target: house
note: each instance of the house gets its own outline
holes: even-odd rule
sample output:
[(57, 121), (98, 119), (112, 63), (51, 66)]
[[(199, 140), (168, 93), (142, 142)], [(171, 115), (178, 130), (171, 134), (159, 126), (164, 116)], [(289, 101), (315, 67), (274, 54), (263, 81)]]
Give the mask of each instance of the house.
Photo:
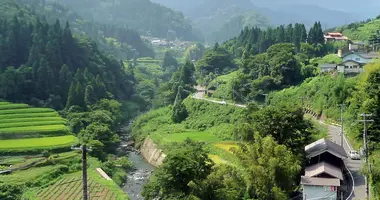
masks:
[(301, 177), (301, 183), (303, 191), (303, 200), (315, 199), (319, 199), (337, 200), (341, 196), (341, 192), (345, 190), (342, 187), (344, 179), (343, 173), (344, 165), (343, 159), (347, 158), (347, 154), (343, 147), (327, 139), (323, 138), (306, 146), (305, 148), (306, 158), (308, 159), (308, 163), (305, 169), (305, 175)]
[(335, 71), (337, 69), (337, 65), (335, 64), (321, 64), (320, 67), (320, 71), (322, 72), (326, 72)]
[(327, 139), (324, 138), (305, 146), (306, 157), (309, 161), (308, 165), (312, 165), (324, 162), (331, 164), (337, 167), (342, 168), (344, 163), (343, 164), (343, 159), (347, 158), (348, 157), (346, 152), (343, 147)]
[(379, 59), (379, 54), (375, 52), (368, 53), (350, 52), (346, 54), (345, 54), (342, 59), (342, 63), (338, 64), (337, 69), (340, 73), (360, 73), (364, 71), (364, 70), (363, 66), (371, 62), (375, 59)]
[(345, 36), (341, 33), (337, 32), (329, 32), (325, 34), (324, 35), (325, 41), (326, 43), (338, 41), (347, 41), (348, 39), (349, 38)]
[(340, 182), (339, 179), (320, 178), (316, 178), (303, 176), (301, 178), (301, 183), (303, 187), (303, 198), (304, 200), (311, 199), (321, 199), (332, 200), (336, 200), (338, 199), (338, 195), (337, 191), (339, 186), (340, 186)]

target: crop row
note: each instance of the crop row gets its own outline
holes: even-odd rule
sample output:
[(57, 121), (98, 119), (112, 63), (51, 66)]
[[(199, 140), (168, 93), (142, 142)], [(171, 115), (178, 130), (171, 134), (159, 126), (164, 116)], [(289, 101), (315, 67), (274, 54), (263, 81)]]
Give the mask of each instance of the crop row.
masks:
[(44, 112), (40, 113), (28, 113), (10, 114), (0, 114), (0, 120), (7, 119), (25, 118), (29, 118), (44, 117), (57, 117), (60, 115), (56, 112)]
[(3, 105), (10, 104), (10, 102), (0, 102), (0, 105)]
[(53, 112), (55, 113), (56, 111), (52, 109), (48, 108), (23, 108), (19, 109), (14, 109), (4, 110), (0, 110), (0, 115), (9, 114), (13, 114), (30, 113), (38, 113)]
[(38, 121), (32, 122), (34, 121), (26, 122), (20, 122), (8, 123), (4, 123), (0, 124), (0, 133), (3, 129), (7, 128), (11, 128), (28, 127), (37, 126), (54, 125), (64, 125), (65, 123), (66, 122), (62, 120), (59, 120), (55, 121)]
[[(83, 198), (82, 187), (82, 183), (80, 178), (74, 177), (76, 178), (65, 178), (58, 181), (53, 185), (41, 191), (38, 195), (38, 199), (44, 200), (57, 199), (79, 199)], [(92, 199), (107, 200), (111, 200), (118, 199), (114, 192), (110, 191), (109, 189), (90, 179), (88, 183), (88, 187), (89, 197)]]
[(17, 118), (1, 119), (0, 121), (0, 125), (2, 124), (9, 123), (26, 122), (33, 122), (50, 121), (62, 121), (64, 124), (66, 121), (66, 120), (58, 116), (54, 117), (31, 117), (21, 118)]
[(0, 139), (13, 139), (18, 138), (16, 139), (25, 138), (35, 138), (40, 137), (55, 136), (66, 135), (68, 134), (68, 130), (65, 125), (59, 124), (61, 125), (52, 125), (36, 126), (18, 127), (4, 128), (0, 129)]
[(26, 104), (0, 104), (0, 110), (16, 109), (27, 108), (31, 107), (30, 106)]

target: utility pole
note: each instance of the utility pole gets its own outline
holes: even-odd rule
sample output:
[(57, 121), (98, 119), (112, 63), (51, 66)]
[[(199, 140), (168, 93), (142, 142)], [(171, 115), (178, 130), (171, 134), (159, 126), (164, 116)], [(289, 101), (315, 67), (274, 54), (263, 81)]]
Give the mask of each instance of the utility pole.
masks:
[[(359, 114), (359, 116), (363, 117), (363, 120), (357, 120), (364, 123), (363, 134), (363, 145), (365, 156), (366, 163), (369, 169), (369, 171), (367, 174), (371, 171), (369, 163), (369, 158), (368, 160), (369, 155), (367, 135), (367, 122), (372, 122), (375, 120), (370, 120), (366, 118), (372, 116), (372, 114), (368, 114), (364, 113), (363, 114)], [(366, 194), (368, 200), (369, 198), (369, 186), (368, 175), (365, 176), (366, 188)]]
[(344, 131), (344, 106), (346, 105), (342, 104), (339, 104), (339, 106), (341, 109), (341, 120), (340, 118), (341, 122), (341, 146), (343, 147)]
[(87, 149), (86, 146), (86, 144), (82, 144), (80, 148), (72, 146), (71, 149), (74, 150), (81, 150), (82, 152), (82, 175), (83, 193), (83, 200), (88, 200), (87, 183), (87, 161), (86, 154), (87, 156), (87, 151), (92, 151), (91, 147)]

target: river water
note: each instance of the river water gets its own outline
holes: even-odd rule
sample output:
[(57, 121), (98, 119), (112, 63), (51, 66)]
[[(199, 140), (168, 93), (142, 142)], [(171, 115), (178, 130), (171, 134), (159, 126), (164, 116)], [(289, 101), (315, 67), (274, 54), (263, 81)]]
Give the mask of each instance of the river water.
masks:
[(130, 152), (128, 155), (129, 161), (133, 162), (134, 164), (134, 168), (136, 168), (132, 171), (128, 172), (128, 176), (125, 184), (122, 188), (128, 195), (131, 199), (132, 200), (143, 200), (145, 199), (141, 196), (142, 188), (143, 190), (143, 185), (147, 182), (151, 174), (154, 169), (154, 167), (147, 162), (139, 153), (135, 152)]
[(119, 154), (128, 156), (129, 162), (133, 162), (134, 166), (132, 170), (129, 171), (126, 181), (123, 185), (122, 188), (125, 193), (127, 193), (131, 200), (145, 200), (141, 195), (142, 190), (144, 185), (148, 180), (154, 169), (154, 166), (147, 162), (142, 156), (138, 150), (134, 148), (134, 143), (131, 138), (128, 132), (128, 126), (123, 127), (121, 130), (121, 144), (119, 150)]

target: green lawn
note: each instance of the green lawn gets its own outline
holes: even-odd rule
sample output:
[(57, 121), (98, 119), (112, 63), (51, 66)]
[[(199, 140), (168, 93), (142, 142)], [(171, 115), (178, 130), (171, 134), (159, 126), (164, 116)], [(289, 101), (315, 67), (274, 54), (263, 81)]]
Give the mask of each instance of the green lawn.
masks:
[(70, 145), (76, 142), (76, 137), (75, 137), (71, 135), (66, 135), (68, 136), (49, 137), (41, 138), (34, 138), (20, 139), (4, 140), (0, 140), (0, 149), (23, 149), (34, 148), (39, 147), (37, 148), (52, 147), (60, 147)]

